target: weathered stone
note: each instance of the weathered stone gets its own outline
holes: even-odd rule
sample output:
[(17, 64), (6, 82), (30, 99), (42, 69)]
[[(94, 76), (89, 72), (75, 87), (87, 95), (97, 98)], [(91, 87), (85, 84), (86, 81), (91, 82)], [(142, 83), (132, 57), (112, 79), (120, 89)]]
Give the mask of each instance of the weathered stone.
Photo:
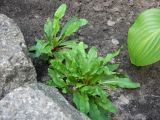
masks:
[(0, 102), (0, 120), (91, 120), (83, 114), (79, 112), (68, 103), (65, 99), (58, 91), (56, 88), (50, 87), (46, 85), (38, 83), (39, 84), (33, 84), (21, 87), (18, 88), (13, 91), (5, 96)]
[(0, 97), (7, 93), (11, 90), (20, 86), (27, 82), (31, 82), (36, 81), (36, 73), (34, 68), (30, 59), (27, 55), (27, 48), (25, 44), (24, 38), (19, 28), (14, 22), (13, 20), (2, 14), (0, 14)]

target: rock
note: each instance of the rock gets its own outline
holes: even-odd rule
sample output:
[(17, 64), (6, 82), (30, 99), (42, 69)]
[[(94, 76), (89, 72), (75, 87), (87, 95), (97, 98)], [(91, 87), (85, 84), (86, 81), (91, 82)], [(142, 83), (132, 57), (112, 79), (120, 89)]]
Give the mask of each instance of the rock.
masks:
[(34, 84), (28, 85), (21, 87), (18, 88), (13, 91), (5, 96), (0, 102), (0, 119), (3, 120), (50, 120), (91, 120), (83, 114), (79, 112), (68, 103), (64, 97), (60, 94), (56, 88), (50, 87), (46, 85), (39, 83), (38, 84)]
[(19, 28), (14, 22), (13, 20), (2, 14), (0, 14), (0, 97), (1, 97), (10, 91), (22, 85), (27, 82), (32, 82), (36, 81), (36, 73), (34, 68), (30, 59), (27, 55), (27, 48), (25, 44), (24, 38)]

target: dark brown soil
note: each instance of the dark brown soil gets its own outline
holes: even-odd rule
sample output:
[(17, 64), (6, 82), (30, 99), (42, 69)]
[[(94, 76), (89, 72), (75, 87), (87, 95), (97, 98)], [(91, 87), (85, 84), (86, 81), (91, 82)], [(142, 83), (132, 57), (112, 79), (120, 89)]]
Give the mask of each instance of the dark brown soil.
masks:
[[(127, 44), (127, 32), (129, 27), (133, 22), (136, 16), (142, 11), (148, 8), (155, 7), (159, 7), (160, 3), (159, 0), (0, 0), (0, 13), (6, 14), (6, 15), (15, 20), (21, 29), (24, 35), (26, 42), (29, 47), (35, 43), (35, 37), (41, 37), (42, 35), (43, 25), (46, 18), (52, 16), (52, 14), (58, 6), (62, 3), (66, 3), (70, 7), (64, 20), (67, 20), (72, 15), (76, 15), (88, 19), (89, 24), (79, 31), (78, 35), (80, 39), (92, 46), (98, 47), (100, 55), (105, 55), (108, 51), (112, 51), (118, 48), (119, 46), (124, 45), (124, 49), (122, 51), (120, 57), (116, 61), (121, 63), (120, 71), (127, 73), (135, 81), (141, 83), (141, 88), (136, 90), (131, 90), (119, 91), (115, 96), (114, 100), (119, 108), (119, 113), (112, 119), (119, 120), (160, 120), (160, 63), (154, 64), (154, 65), (142, 68), (138, 68), (130, 64), (128, 56), (126, 42)], [(34, 60), (34, 64), (36, 68), (38, 76), (38, 80), (41, 81), (48, 78), (45, 77), (47, 68), (46, 64), (42, 61)], [(119, 44), (114, 43), (115, 40), (119, 40)]]

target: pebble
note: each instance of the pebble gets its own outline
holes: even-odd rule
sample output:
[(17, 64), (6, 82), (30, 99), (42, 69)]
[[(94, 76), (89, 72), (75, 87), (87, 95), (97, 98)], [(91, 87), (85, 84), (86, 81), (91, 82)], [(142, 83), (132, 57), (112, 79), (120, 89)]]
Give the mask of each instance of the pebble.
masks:
[(103, 7), (99, 5), (97, 5), (93, 7), (94, 10), (98, 12), (101, 11), (103, 11)]
[(119, 43), (120, 42), (116, 39), (112, 39), (111, 41), (114, 45), (118, 45)]
[(107, 25), (110, 26), (114, 26), (116, 23), (114, 21), (108, 20)]

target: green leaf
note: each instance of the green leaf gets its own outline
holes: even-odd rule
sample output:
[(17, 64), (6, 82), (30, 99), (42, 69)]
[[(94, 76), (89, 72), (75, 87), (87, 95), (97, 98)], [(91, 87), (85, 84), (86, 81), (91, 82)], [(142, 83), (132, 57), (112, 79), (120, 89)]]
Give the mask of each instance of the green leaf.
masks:
[(111, 64), (106, 66), (110, 69), (109, 70), (113, 72), (114, 71), (118, 69), (119, 65), (120, 64)]
[(160, 60), (160, 9), (156, 8), (155, 8), (144, 11), (140, 14), (133, 25), (130, 28), (128, 34), (128, 49), (130, 58), (132, 63), (137, 66), (144, 66), (152, 64)]
[(94, 47), (93, 47), (89, 50), (88, 55), (89, 56), (87, 56), (90, 61), (97, 58), (97, 49)]
[(68, 41), (64, 41), (62, 44), (61, 42), (61, 45), (66, 47), (69, 48), (73, 48), (77, 46), (77, 40), (72, 40)]
[(128, 78), (121, 78), (115, 77), (117, 78), (107, 80), (102, 83), (102, 84), (106, 84), (115, 86), (123, 88), (136, 88), (140, 87), (140, 84), (139, 83), (135, 83), (133, 82)]
[(88, 22), (86, 19), (79, 19), (79, 22), (80, 26), (83, 26), (89, 23)]
[(90, 116), (92, 120), (106, 120), (106, 117), (105, 119), (101, 116), (101, 112), (98, 108), (98, 107), (94, 101), (95, 100), (90, 100), (90, 107), (89, 116)]
[(56, 59), (58, 60), (51, 60), (51, 67), (55, 69), (53, 70), (55, 70), (61, 74), (67, 75), (68, 73), (68, 71), (62, 62), (63, 61)]
[[(47, 82), (51, 85), (53, 84), (53, 85), (56, 85), (58, 88), (64, 88), (66, 85), (65, 82), (63, 81), (63, 79), (60, 78), (57, 73), (58, 73), (51, 69), (48, 69), (48, 73), (51, 78), (53, 79), (50, 82)], [(54, 82), (52, 83), (52, 82)], [(54, 83), (54, 84), (53, 83)]]
[(86, 87), (82, 87), (80, 90), (82, 93), (89, 94), (93, 96), (100, 96), (102, 99), (106, 99), (108, 95), (101, 87), (97, 86), (84, 86)]
[(117, 109), (110, 100), (106, 98), (105, 100), (103, 99), (97, 98), (96, 103), (105, 110), (109, 112), (116, 113), (117, 111)]
[(54, 19), (53, 26), (54, 35), (56, 38), (56, 34), (59, 32), (60, 28), (60, 23), (58, 19)]
[(38, 57), (43, 54), (51, 54), (52, 47), (51, 49), (51, 46), (48, 44), (49, 43), (42, 40), (36, 40), (37, 42), (35, 46), (34, 46), (29, 50), (34, 51), (35, 51), (35, 57)]
[(79, 22), (77, 21), (73, 22), (73, 23), (69, 25), (64, 34), (65, 37), (67, 37), (71, 35), (75, 32), (80, 28)]
[(104, 68), (103, 66), (104, 73), (107, 75), (112, 75), (116, 74), (116, 72), (112, 72), (108, 67), (109, 66), (105, 66)]
[(44, 26), (44, 32), (47, 39), (50, 43), (52, 42), (53, 34), (53, 27), (52, 29), (53, 24), (51, 19), (49, 18), (48, 17), (47, 21)]
[(67, 37), (71, 35), (75, 32), (78, 31), (79, 28), (87, 24), (89, 22), (85, 19), (79, 19), (75, 17), (72, 18), (72, 19), (68, 21), (62, 30), (61, 35), (65, 34), (64, 35), (64, 37)]
[(61, 34), (61, 36), (65, 33), (69, 26), (74, 23), (74, 22), (78, 20), (78, 18), (76, 17), (72, 17), (65, 25), (62, 29)]
[(79, 92), (75, 92), (73, 95), (73, 101), (78, 109), (82, 112), (86, 114), (89, 112), (90, 108), (89, 103), (89, 99), (87, 95), (85, 94), (80, 94)]
[(54, 18), (58, 19), (58, 20), (62, 18), (65, 14), (66, 8), (67, 10), (67, 5), (66, 4), (62, 4), (56, 11), (54, 15)]
[(108, 55), (104, 58), (103, 63), (104, 65), (111, 61), (112, 59), (118, 55), (119, 55), (120, 50), (116, 51), (117, 52), (110, 54), (106, 54)]

